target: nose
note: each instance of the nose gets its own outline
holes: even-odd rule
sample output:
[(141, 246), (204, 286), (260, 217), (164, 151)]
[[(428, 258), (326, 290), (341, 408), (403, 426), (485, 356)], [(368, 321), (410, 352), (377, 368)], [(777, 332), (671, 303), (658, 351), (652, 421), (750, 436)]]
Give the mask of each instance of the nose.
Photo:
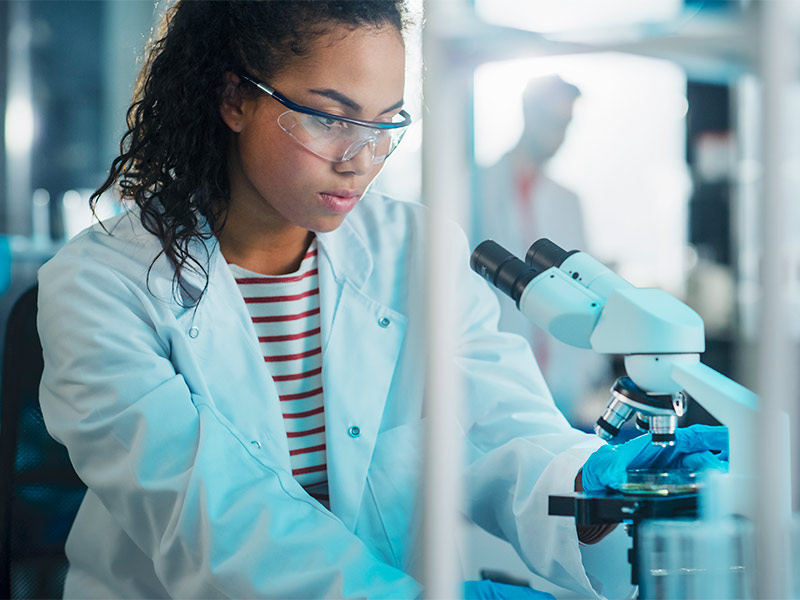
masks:
[(334, 163), (334, 167), (337, 172), (344, 173), (352, 173), (356, 175), (363, 175), (374, 167), (373, 159), (372, 142), (366, 139), (362, 144), (348, 160), (338, 163)]

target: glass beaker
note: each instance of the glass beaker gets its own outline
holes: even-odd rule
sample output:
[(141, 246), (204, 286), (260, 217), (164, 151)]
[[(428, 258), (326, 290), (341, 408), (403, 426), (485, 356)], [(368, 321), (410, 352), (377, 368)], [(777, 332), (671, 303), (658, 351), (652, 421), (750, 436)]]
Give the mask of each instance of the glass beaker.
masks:
[(644, 521), (640, 524), (638, 533), (640, 598), (672, 600), (677, 598), (702, 600), (721, 599), (745, 599), (754, 598), (754, 557), (752, 553), (754, 538), (752, 523), (740, 518), (726, 518), (715, 520), (666, 519)]

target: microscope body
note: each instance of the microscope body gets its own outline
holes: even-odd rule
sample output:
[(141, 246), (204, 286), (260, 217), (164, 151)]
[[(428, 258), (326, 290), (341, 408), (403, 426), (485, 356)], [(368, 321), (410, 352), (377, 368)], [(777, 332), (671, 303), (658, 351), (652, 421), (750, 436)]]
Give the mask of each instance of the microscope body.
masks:
[[(669, 445), (674, 443), (674, 433), (685, 407), (687, 393), (729, 429), (730, 448), (729, 477), (736, 481), (751, 481), (755, 470), (748, 444), (754, 439), (755, 413), (758, 409), (758, 399), (755, 394), (700, 362), (700, 355), (705, 349), (703, 320), (689, 307), (662, 290), (635, 287), (589, 255), (578, 251), (567, 252), (548, 240), (540, 239), (531, 246), (524, 263), (491, 240), (484, 241), (473, 252), (471, 263), (474, 270), (514, 299), (520, 311), (538, 326), (562, 342), (601, 353), (623, 355), (627, 377), (620, 378), (612, 389), (612, 397), (605, 412), (598, 420), (595, 430), (603, 439), (613, 439), (624, 422), (635, 415), (638, 428), (652, 431), (654, 444)], [(754, 495), (752, 485), (737, 485), (737, 500), (732, 512), (753, 515)]]

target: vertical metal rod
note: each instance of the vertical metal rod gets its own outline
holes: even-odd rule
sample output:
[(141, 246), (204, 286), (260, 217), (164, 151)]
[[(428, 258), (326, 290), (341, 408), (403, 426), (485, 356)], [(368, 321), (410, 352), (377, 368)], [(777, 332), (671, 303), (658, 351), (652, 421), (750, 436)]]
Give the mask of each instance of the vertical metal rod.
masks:
[(763, 179), (760, 241), (761, 247), (760, 273), (762, 286), (759, 310), (760, 336), (758, 355), (759, 394), (762, 402), (753, 450), (756, 454), (758, 495), (756, 521), (757, 529), (757, 598), (788, 598), (789, 551), (787, 536), (789, 530), (791, 473), (789, 466), (788, 420), (785, 416), (795, 398), (792, 372), (796, 371), (794, 361), (790, 358), (792, 346), (789, 336), (788, 270), (789, 258), (787, 232), (788, 207), (784, 175), (785, 155), (784, 149), (785, 99), (791, 76), (791, 55), (795, 51), (787, 17), (787, 4), (785, 0), (758, 2), (759, 22), (759, 70), (762, 87), (762, 151)]
[[(0, 2), (0, 69), (5, 69), (4, 75), (0, 76), (0, 184), (5, 184), (6, 180), (7, 164), (5, 141), (5, 117), (7, 102), (7, 81), (10, 43), (9, 45), (10, 2)], [(0, 185), (0, 208), (8, 205), (7, 193), (8, 191), (5, 185)], [(5, 233), (7, 229), (7, 211), (0, 210), (0, 232)]]
[(424, 515), (423, 548), (425, 597), (430, 598), (455, 598), (461, 596), (458, 557), (461, 498), (462, 445), (457, 422), (460, 411), (460, 382), (453, 364), (455, 323), (453, 308), (458, 290), (452, 289), (452, 277), (445, 257), (452, 256), (452, 239), (446, 235), (447, 224), (459, 202), (467, 202), (467, 190), (462, 190), (466, 182), (463, 152), (465, 141), (459, 107), (464, 99), (457, 97), (458, 77), (447, 60), (445, 43), (437, 34), (456, 5), (430, 0), (425, 3), (426, 24), (423, 33), (423, 55), (425, 75), (423, 85), (424, 106), (422, 155), (423, 159), (422, 193), (424, 202), (429, 208), (428, 232), (427, 317), (427, 353), (426, 408), (428, 419), (423, 490)]
[(4, 136), (6, 164), (5, 172), (6, 198), (6, 227), (7, 233), (27, 235), (31, 233), (32, 221), (31, 210), (32, 188), (31, 171), (34, 122), (32, 91), (31, 38), (32, 32), (30, 11), (32, 6), (25, 0), (10, 1), (8, 12), (9, 19), (8, 50), (8, 76)]
[(157, 26), (164, 9), (159, 2), (155, 11), (153, 2), (107, 2), (103, 10), (103, 26), (106, 39), (114, 41), (106, 46), (103, 64), (103, 76), (105, 80), (103, 104), (103, 146), (102, 151), (104, 164), (110, 164), (119, 152), (119, 142), (126, 129), (126, 114), (133, 95), (133, 84), (141, 67), (137, 60), (144, 55), (145, 43), (152, 28)]

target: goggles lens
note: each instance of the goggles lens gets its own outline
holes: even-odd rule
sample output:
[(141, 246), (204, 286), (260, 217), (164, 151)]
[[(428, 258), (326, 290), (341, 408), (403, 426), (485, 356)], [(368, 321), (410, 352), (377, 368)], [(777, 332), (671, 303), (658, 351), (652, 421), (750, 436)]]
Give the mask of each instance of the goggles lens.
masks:
[(278, 125), (301, 145), (318, 156), (334, 162), (345, 162), (350, 160), (366, 146), (370, 153), (373, 165), (384, 161), (399, 144), (407, 128), (403, 127), (387, 129), (379, 129), (340, 120), (333, 117), (325, 117), (307, 114), (290, 110), (281, 114), (278, 119)]

